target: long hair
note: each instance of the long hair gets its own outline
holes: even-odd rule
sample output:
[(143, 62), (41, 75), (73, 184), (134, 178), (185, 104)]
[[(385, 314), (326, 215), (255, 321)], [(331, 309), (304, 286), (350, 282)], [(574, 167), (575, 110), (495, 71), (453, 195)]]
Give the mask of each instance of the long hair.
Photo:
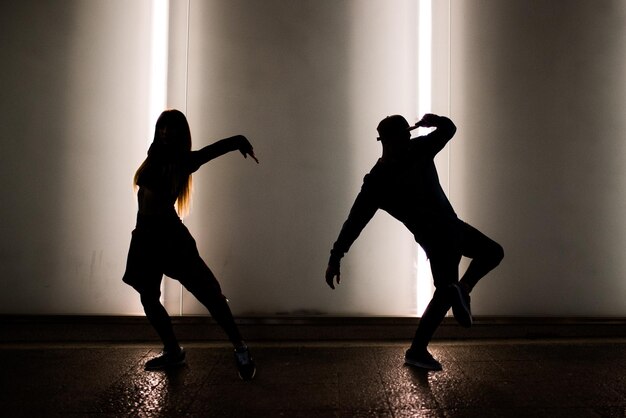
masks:
[(172, 108), (161, 113), (156, 123), (153, 142), (149, 148), (147, 157), (137, 170), (134, 176), (133, 184), (137, 188), (141, 175), (147, 171), (155, 172), (165, 181), (171, 195), (176, 196), (176, 210), (180, 217), (189, 213), (191, 201), (192, 177), (186, 170), (183, 164), (185, 158), (191, 150), (192, 145), (190, 129), (186, 118), (183, 113)]

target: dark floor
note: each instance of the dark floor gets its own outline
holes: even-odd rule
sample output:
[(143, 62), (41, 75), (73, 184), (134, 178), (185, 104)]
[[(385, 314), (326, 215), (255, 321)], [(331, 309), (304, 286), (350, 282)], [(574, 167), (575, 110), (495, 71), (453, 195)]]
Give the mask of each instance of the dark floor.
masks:
[(626, 417), (626, 339), (521, 341), (433, 342), (431, 350), (444, 366), (443, 372), (421, 372), (403, 365), (404, 343), (268, 343), (250, 344), (259, 367), (257, 378), (252, 382), (242, 382), (236, 377), (231, 350), (222, 343), (187, 344), (188, 366), (169, 373), (143, 371), (143, 363), (159, 351), (155, 345), (90, 344), (0, 344), (0, 415), (4, 417), (86, 416), (101, 417), (141, 416), (150, 417), (425, 417)]

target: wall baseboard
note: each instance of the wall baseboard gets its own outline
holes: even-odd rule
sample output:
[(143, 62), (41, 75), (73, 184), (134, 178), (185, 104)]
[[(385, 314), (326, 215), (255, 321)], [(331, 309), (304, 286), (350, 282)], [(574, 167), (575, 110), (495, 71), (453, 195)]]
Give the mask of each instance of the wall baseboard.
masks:
[[(420, 318), (406, 317), (280, 316), (270, 317), (238, 317), (237, 322), (244, 337), (251, 341), (324, 341), (359, 340), (366, 341), (411, 340)], [(144, 316), (85, 316), (63, 315), (0, 315), (0, 343), (75, 342), (158, 342), (157, 337)], [(570, 317), (503, 317), (481, 316), (475, 318), (474, 327), (467, 329), (458, 326), (453, 318), (447, 317), (434, 335), (436, 340), (583, 338), (626, 338), (626, 318)], [(176, 333), (181, 341), (226, 341), (223, 332), (209, 316), (181, 316), (172, 318)]]

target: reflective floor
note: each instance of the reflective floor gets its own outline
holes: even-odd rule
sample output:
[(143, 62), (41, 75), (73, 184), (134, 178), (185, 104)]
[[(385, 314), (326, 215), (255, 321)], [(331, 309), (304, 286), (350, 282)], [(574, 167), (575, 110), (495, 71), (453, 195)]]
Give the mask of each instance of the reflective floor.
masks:
[(113, 344), (83, 345), (54, 344), (0, 345), (0, 415), (7, 417), (132, 417), (448, 417), (626, 417), (626, 339), (537, 341), (435, 342), (430, 350), (445, 368), (442, 372), (421, 372), (403, 365), (404, 343), (268, 343), (250, 344), (259, 367), (257, 378), (252, 382), (241, 382), (236, 375), (231, 350), (225, 344), (187, 344), (188, 366), (169, 372), (144, 372), (143, 363), (158, 352), (157, 346)]

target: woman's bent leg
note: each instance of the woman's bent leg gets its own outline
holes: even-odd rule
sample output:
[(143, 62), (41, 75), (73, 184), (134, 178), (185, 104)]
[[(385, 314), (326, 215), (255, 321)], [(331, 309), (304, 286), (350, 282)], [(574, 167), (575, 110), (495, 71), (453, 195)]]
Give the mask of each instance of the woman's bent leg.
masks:
[(235, 347), (239, 347), (243, 345), (243, 340), (234, 319), (226, 298), (222, 293), (219, 283), (210, 269), (202, 259), (198, 259), (195, 263), (194, 267), (184, 274), (178, 279), (189, 292), (201, 303), (207, 308), (213, 318), (224, 331), (229, 339)]
[(180, 348), (178, 341), (174, 333), (170, 317), (166, 310), (160, 302), (158, 293), (143, 293), (141, 296), (141, 300), (146, 316), (150, 323), (156, 331), (163, 343), (165, 352), (178, 352)]

